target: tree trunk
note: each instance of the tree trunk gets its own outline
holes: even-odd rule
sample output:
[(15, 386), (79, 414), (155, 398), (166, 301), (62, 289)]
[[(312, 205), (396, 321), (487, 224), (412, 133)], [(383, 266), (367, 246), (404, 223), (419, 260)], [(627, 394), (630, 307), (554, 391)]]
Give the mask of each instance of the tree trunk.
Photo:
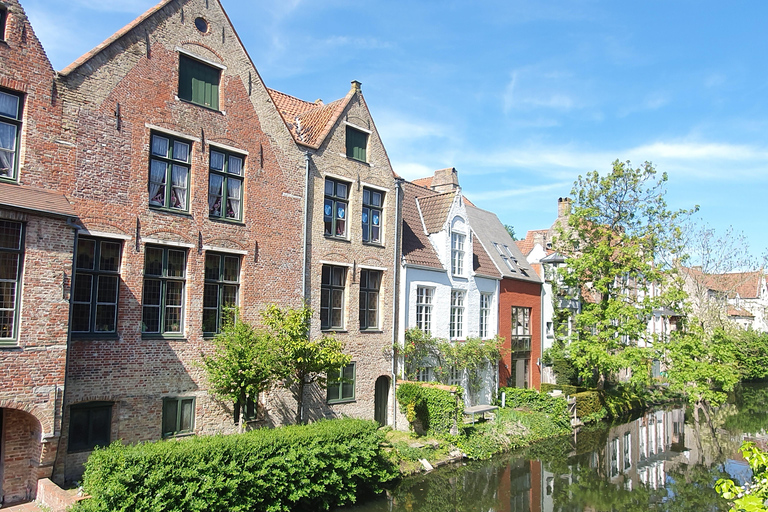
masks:
[(304, 424), (303, 411), (303, 397), (305, 384), (303, 376), (301, 379), (299, 379), (296, 385), (298, 387), (296, 395), (297, 408), (296, 413), (296, 424)]

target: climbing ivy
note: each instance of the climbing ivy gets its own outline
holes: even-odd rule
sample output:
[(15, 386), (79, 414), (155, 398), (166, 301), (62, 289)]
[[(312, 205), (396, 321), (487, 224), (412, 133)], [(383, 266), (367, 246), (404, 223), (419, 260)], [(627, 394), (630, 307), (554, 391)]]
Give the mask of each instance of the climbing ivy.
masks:
[(445, 386), (425, 383), (403, 382), (397, 386), (396, 397), (402, 409), (406, 411), (406, 415), (412, 429), (416, 419), (420, 422), (425, 432), (444, 434), (450, 433), (451, 429), (459, 424), (463, 418), (464, 404), (462, 397), (463, 391), (460, 386)]

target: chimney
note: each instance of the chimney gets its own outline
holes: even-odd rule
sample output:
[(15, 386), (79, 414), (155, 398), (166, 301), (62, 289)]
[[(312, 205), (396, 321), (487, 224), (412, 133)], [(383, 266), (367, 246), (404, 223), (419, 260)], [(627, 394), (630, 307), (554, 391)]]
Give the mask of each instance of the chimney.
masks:
[(361, 92), (361, 82), (357, 81), (358, 80), (355, 80), (351, 81), (351, 90), (357, 92)]
[(571, 201), (569, 197), (562, 198), (558, 198), (558, 216), (557, 214), (558, 220), (569, 216), (571, 211)]
[(431, 185), (432, 189), (438, 192), (448, 192), (456, 190), (459, 188), (458, 174), (455, 168), (445, 168), (447, 169), (436, 170)]

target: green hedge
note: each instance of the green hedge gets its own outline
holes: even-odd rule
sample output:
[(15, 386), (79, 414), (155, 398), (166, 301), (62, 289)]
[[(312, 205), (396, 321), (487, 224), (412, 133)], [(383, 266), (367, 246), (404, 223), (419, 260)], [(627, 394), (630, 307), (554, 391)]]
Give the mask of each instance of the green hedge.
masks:
[(576, 402), (576, 413), (579, 418), (583, 419), (586, 417), (594, 415), (604, 409), (604, 405), (602, 395), (599, 391), (593, 390), (577, 393), (572, 395)]
[(534, 389), (508, 388), (500, 388), (498, 394), (498, 405), (501, 406), (501, 394), (505, 392), (506, 396), (505, 406), (508, 408), (519, 408), (524, 407), (536, 412), (541, 412), (550, 415), (555, 424), (561, 427), (569, 427), (570, 425), (567, 408), (567, 403), (564, 396), (557, 397), (553, 397), (545, 393), (540, 393)]
[(382, 484), (396, 478), (396, 470), (385, 460), (380, 447), (383, 437), (376, 422), (350, 419), (317, 422), (310, 425), (257, 430), (239, 435), (201, 437), (124, 446), (117, 442), (104, 449), (96, 449), (87, 461), (83, 489), (93, 497), (77, 505), (76, 511), (172, 511), (283, 512), (303, 510), (324, 510), (356, 501), (357, 495), (380, 491)]
[(554, 384), (546, 383), (541, 383), (541, 393), (548, 393), (555, 390), (561, 390), (563, 394), (571, 396), (581, 392), (588, 391), (588, 388), (581, 387), (569, 385)]
[(412, 382), (400, 382), (397, 387), (396, 396), (401, 407), (405, 413), (412, 428), (415, 420), (420, 421), (425, 431), (440, 434), (450, 433), (451, 429), (462, 422), (464, 403), (462, 398), (463, 392), (460, 386), (445, 386), (428, 383)]

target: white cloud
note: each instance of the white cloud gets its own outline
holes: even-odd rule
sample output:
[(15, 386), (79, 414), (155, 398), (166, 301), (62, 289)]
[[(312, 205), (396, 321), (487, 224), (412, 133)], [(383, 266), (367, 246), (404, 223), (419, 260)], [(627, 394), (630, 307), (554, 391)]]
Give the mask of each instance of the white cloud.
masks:
[(392, 166), (395, 173), (396, 173), (405, 179), (410, 181), (421, 178), (431, 176), (433, 175), (436, 169), (429, 166), (413, 162), (396, 162), (392, 161)]
[(582, 107), (581, 103), (576, 99), (572, 91), (563, 89), (563, 84), (573, 84), (573, 76), (569, 73), (553, 70), (545, 70), (534, 67), (520, 68), (513, 71), (502, 97), (503, 110), (506, 114), (513, 110), (524, 110), (547, 109), (559, 111), (568, 111)]

